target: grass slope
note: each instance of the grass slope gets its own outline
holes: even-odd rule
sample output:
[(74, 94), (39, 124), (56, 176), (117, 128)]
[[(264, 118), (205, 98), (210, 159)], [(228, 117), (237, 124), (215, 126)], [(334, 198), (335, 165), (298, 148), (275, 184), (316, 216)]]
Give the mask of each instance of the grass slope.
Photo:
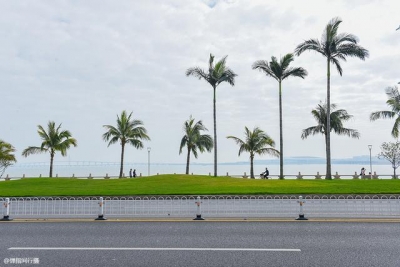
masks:
[(0, 182), (0, 197), (55, 196), (121, 196), (144, 195), (221, 195), (225, 194), (240, 195), (248, 194), (252, 195), (263, 194), (400, 194), (400, 180), (279, 180), (265, 180), (243, 179), (224, 177), (216, 177), (193, 175), (160, 175), (143, 178), (106, 180), (72, 179), (62, 178), (38, 178), (24, 179), (13, 181)]

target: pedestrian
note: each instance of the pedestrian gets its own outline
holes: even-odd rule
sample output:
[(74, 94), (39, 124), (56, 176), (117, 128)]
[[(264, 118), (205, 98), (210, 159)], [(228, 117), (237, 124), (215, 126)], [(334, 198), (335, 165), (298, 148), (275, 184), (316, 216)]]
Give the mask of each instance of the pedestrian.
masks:
[(137, 177), (136, 176), (136, 170), (134, 168), (133, 173), (133, 178)]
[(365, 176), (365, 169), (363, 166), (361, 169), (360, 176), (363, 176), (361, 177)]
[(132, 169), (130, 169), (129, 173), (129, 177), (132, 178)]

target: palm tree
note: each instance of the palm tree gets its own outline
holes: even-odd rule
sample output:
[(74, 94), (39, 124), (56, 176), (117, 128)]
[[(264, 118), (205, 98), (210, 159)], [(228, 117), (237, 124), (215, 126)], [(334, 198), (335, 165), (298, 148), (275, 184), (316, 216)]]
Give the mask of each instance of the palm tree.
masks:
[(393, 86), (395, 87), (389, 87), (385, 89), (388, 99), (386, 102), (388, 106), (389, 106), (391, 110), (389, 111), (379, 111), (371, 113), (370, 118), (371, 121), (376, 121), (374, 120), (381, 119), (392, 118), (396, 117), (396, 119), (392, 129), (391, 133), (394, 138), (398, 138), (399, 136), (400, 118), (400, 94), (397, 86)]
[(40, 125), (38, 125), (38, 133), (43, 142), (40, 147), (35, 146), (31, 146), (25, 149), (21, 154), (26, 157), (32, 154), (35, 154), (47, 152), (50, 154), (50, 166), (49, 177), (52, 177), (53, 171), (53, 167), (54, 155), (59, 150), (62, 156), (67, 156), (67, 151), (72, 145), (75, 147), (78, 145), (76, 139), (72, 137), (71, 133), (67, 130), (61, 130), (61, 123), (57, 128), (54, 121), (49, 121), (47, 127), (47, 131)]
[(346, 61), (346, 57), (356, 57), (362, 60), (369, 56), (369, 52), (365, 49), (357, 44), (359, 39), (353, 34), (343, 33), (338, 34), (338, 28), (342, 20), (338, 17), (334, 18), (327, 24), (322, 36), (321, 41), (317, 39), (310, 39), (305, 41), (296, 47), (295, 52), (298, 56), (306, 51), (314, 51), (324, 56), (327, 61), (327, 116), (327, 134), (326, 138), (327, 142), (326, 147), (326, 159), (327, 161), (326, 178), (331, 180), (331, 161), (330, 138), (330, 109), (330, 64), (334, 64), (341, 77), (343, 72), (339, 61), (341, 60)]
[(240, 146), (238, 155), (245, 151), (250, 153), (250, 174), (251, 178), (255, 178), (254, 176), (253, 163), (255, 154), (261, 155), (266, 154), (273, 155), (271, 156), (279, 157), (280, 153), (274, 148), (275, 144), (274, 140), (270, 137), (263, 131), (256, 126), (252, 132), (245, 126), (245, 141), (239, 138), (234, 136), (228, 136), (227, 139), (232, 139)]
[(213, 141), (210, 135), (205, 134), (201, 134), (201, 131), (207, 131), (207, 128), (203, 124), (201, 120), (195, 123), (194, 122), (195, 119), (190, 116), (189, 120), (184, 123), (183, 130), (185, 134), (181, 141), (179, 153), (181, 155), (183, 147), (187, 146), (187, 157), (186, 170), (186, 174), (189, 174), (190, 154), (192, 152), (196, 159), (198, 156), (198, 151), (203, 152), (206, 150), (210, 153), (213, 147)]
[[(342, 123), (354, 117), (345, 110), (341, 109), (336, 110), (337, 107), (336, 104), (331, 104), (330, 109), (331, 113), (329, 117), (330, 119), (330, 131), (334, 131), (337, 135), (346, 135), (350, 137), (359, 139), (360, 135), (358, 131), (354, 129), (345, 128)], [(327, 123), (327, 114), (328, 110), (327, 103), (320, 103), (316, 108), (311, 111), (311, 113), (318, 124), (303, 130), (300, 138), (305, 139), (310, 135), (323, 134), (325, 138), (325, 143), (327, 146), (328, 142), (327, 136), (328, 130)]]
[(15, 152), (15, 148), (10, 144), (2, 140), (0, 140), (0, 176), (1, 178), (7, 168), (12, 165), (13, 162), (16, 162), (16, 159), (14, 154), (13, 153)]
[(282, 81), (287, 78), (292, 76), (295, 77), (300, 77), (304, 79), (305, 76), (307, 76), (307, 71), (300, 67), (293, 68), (289, 67), (290, 63), (294, 60), (293, 54), (287, 54), (278, 62), (276, 57), (271, 57), (271, 62), (260, 60), (255, 62), (252, 67), (254, 69), (258, 69), (266, 74), (266, 75), (271, 77), (278, 81), (279, 85), (279, 110), (280, 132), (280, 174), (279, 178), (282, 179), (284, 178), (283, 173), (283, 137), (282, 104)]
[(210, 53), (209, 64), (209, 68), (207, 72), (198, 67), (190, 68), (186, 70), (186, 76), (194, 76), (200, 79), (204, 79), (212, 86), (213, 90), (213, 111), (214, 133), (214, 176), (217, 177), (217, 139), (216, 116), (216, 90), (217, 86), (223, 82), (227, 82), (234, 87), (235, 78), (237, 75), (231, 69), (226, 66), (226, 60), (227, 56), (224, 57), (214, 65), (214, 56)]
[(142, 126), (143, 122), (139, 120), (131, 120), (132, 111), (128, 116), (126, 110), (122, 111), (121, 116), (117, 116), (117, 125), (116, 127), (109, 125), (103, 125), (107, 130), (107, 132), (103, 134), (103, 140), (107, 142), (109, 141), (108, 146), (115, 143), (119, 141), (121, 145), (121, 157), (119, 178), (123, 177), (123, 167), (125, 146), (127, 143), (131, 145), (138, 149), (142, 149), (144, 147), (142, 141), (143, 140), (151, 140), (147, 134), (147, 130)]

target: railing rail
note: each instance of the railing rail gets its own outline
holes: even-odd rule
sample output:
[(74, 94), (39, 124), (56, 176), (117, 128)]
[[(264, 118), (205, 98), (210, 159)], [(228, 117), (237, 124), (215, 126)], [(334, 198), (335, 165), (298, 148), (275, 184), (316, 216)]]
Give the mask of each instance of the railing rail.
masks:
[[(398, 179), (398, 176), (394, 177), (393, 174), (380, 174), (375, 172), (371, 175), (367, 174), (363, 176), (356, 174), (358, 173), (350, 174), (340, 174), (336, 173), (332, 175), (332, 179), (394, 179), (394, 178)], [(84, 175), (77, 175), (73, 174), (68, 177), (59, 177), (57, 173), (54, 178), (77, 179), (119, 179), (119, 177), (110, 175), (107, 173), (104, 175), (100, 175), (92, 176), (92, 174)], [(303, 174), (300, 172), (297, 174), (285, 174), (283, 179), (325, 179), (325, 175), (317, 173), (313, 174), (308, 174), (310, 173)], [(0, 177), (0, 181), (4, 181), (24, 179), (45, 178), (40, 175), (37, 177), (28, 177), (24, 174), (21, 176), (12, 176), (7, 175), (1, 178)], [(225, 176), (235, 178), (245, 178), (250, 179), (250, 175), (245, 172), (242, 174), (231, 174), (227, 173), (220, 176)], [(280, 175), (276, 174), (269, 175), (269, 179), (278, 179)], [(260, 175), (255, 175), (255, 179), (261, 179)], [(147, 177), (141, 174), (140, 172), (137, 177)], [(124, 173), (124, 178), (129, 178)], [(157, 173), (153, 175), (160, 175), (160, 173)], [(211, 173), (208, 174), (211, 176)]]
[[(295, 217), (299, 210), (298, 197), (294, 196), (202, 196), (201, 201), (201, 208), (203, 217), (253, 217), (260, 218), (283, 217)], [(305, 196), (304, 201), (304, 212), (309, 217), (362, 217), (372, 218), (377, 217), (400, 218), (400, 196), (395, 195), (383, 196), (373, 195), (375, 196)], [(167, 196), (163, 197), (104, 197), (104, 216), (117, 218), (122, 217), (134, 218), (145, 217), (193, 217), (196, 213), (196, 197), (190, 196)], [(40, 197), (32, 197), (30, 198), (10, 198), (8, 207), (11, 218), (85, 218), (97, 216), (99, 208), (99, 197), (79, 197), (75, 198), (59, 197), (50, 198)], [(6, 198), (0, 198), (0, 203), (5, 203)]]

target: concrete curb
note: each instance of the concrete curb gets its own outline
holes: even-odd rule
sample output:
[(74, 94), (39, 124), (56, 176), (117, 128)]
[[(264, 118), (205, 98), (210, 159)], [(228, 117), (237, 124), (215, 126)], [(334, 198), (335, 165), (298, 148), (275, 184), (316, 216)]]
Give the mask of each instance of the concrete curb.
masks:
[[(43, 222), (41, 223), (49, 222), (54, 223), (61, 222), (59, 223), (78, 222), (93, 222), (97, 223), (118, 222), (302, 222), (300, 221), (296, 221), (295, 218), (207, 218), (203, 221), (195, 221), (191, 218), (110, 218), (106, 221), (96, 221), (93, 219), (58, 219), (15, 219), (9, 222), (0, 222), (1, 223), (28, 223)], [(312, 218), (307, 221), (303, 221), (304, 223), (311, 222), (355, 222), (388, 223), (400, 223), (400, 218), (335, 218)]]

